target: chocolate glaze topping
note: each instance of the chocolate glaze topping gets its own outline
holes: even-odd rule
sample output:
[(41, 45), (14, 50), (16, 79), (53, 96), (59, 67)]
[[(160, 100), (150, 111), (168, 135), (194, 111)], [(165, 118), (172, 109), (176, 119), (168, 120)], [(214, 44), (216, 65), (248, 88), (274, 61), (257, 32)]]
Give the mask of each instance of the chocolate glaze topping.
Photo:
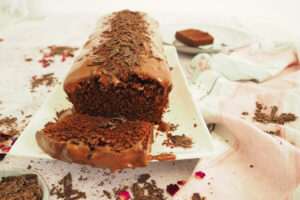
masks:
[(157, 82), (167, 91), (167, 88), (171, 86), (171, 78), (168, 64), (165, 57), (161, 39), (158, 28), (158, 23), (154, 20), (150, 18), (145, 14), (140, 12), (134, 12), (127, 10), (123, 10), (100, 18), (94, 31), (90, 36), (88, 41), (85, 44), (81, 52), (76, 58), (71, 69), (64, 82), (64, 89), (69, 92), (75, 90), (79, 83), (94, 77), (99, 77), (99, 82), (105, 85), (114, 84), (114, 85), (121, 84), (125, 85), (132, 75), (136, 75), (140, 80), (153, 80)]

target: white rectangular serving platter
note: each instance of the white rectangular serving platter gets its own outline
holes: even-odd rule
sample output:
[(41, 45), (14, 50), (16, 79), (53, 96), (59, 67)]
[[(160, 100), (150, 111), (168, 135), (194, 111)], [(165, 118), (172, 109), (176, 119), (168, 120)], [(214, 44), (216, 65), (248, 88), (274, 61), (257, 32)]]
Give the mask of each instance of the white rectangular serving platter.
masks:
[[(171, 71), (173, 84), (173, 88), (170, 94), (169, 111), (164, 114), (163, 118), (164, 122), (178, 124), (178, 129), (171, 133), (174, 135), (180, 135), (184, 134), (193, 140), (192, 148), (183, 148), (179, 147), (171, 148), (161, 144), (167, 138), (165, 133), (160, 133), (156, 138), (156, 130), (154, 130), (154, 135), (155, 141), (152, 146), (151, 155), (157, 155), (163, 153), (172, 153), (176, 155), (176, 160), (188, 159), (204, 157), (211, 155), (213, 153), (214, 149), (212, 138), (208, 130), (201, 114), (198, 112), (188, 88), (188, 84), (178, 58), (177, 53), (175, 48), (171, 46), (165, 46), (165, 51), (169, 65), (174, 68)], [(43, 128), (46, 123), (53, 120), (56, 116), (56, 112), (66, 108), (69, 108), (73, 105), (65, 98), (67, 97), (63, 89), (63, 84), (59, 83), (53, 90), (47, 99), (36, 113), (29, 124), (22, 133), (9, 152), (10, 155), (37, 158), (53, 159), (40, 149), (35, 140), (35, 133)], [(197, 126), (193, 127), (196, 122)]]

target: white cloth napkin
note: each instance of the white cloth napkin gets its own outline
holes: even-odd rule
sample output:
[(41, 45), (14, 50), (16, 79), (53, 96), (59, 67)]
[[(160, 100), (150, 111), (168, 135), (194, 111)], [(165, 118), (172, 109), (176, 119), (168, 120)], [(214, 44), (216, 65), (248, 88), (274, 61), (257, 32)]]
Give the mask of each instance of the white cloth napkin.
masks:
[[(233, 81), (238, 81), (253, 80), (257, 82), (262, 82), (274, 76), (280, 72), (286, 67), (293, 63), (297, 62), (297, 59), (295, 47), (289, 43), (275, 43), (269, 40), (265, 40), (263, 41), (257, 42), (243, 49), (226, 54), (224, 53), (220, 53), (211, 57), (208, 57), (207, 54), (202, 54), (198, 55), (192, 60), (190, 68), (194, 72), (196, 71), (195, 75), (197, 76), (199, 72), (205, 70), (205, 68), (210, 68), (217, 72), (226, 78)], [(207, 63), (207, 66), (202, 66), (206, 59)]]

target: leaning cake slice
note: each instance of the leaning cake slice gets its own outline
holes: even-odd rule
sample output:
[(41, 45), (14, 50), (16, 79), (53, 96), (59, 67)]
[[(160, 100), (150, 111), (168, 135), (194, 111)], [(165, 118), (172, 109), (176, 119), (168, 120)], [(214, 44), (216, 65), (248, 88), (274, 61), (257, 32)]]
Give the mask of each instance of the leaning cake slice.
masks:
[(148, 122), (136, 121), (129, 121), (123, 118), (106, 118), (99, 116), (92, 116), (85, 114), (73, 113), (62, 117), (55, 123), (48, 125), (42, 130), (36, 133), (36, 140), (40, 148), (46, 153), (55, 159), (82, 164), (89, 164), (96, 167), (105, 168), (110, 168), (113, 173), (117, 169), (142, 167), (148, 165), (148, 155), (151, 150), (151, 145), (153, 141), (153, 124)]

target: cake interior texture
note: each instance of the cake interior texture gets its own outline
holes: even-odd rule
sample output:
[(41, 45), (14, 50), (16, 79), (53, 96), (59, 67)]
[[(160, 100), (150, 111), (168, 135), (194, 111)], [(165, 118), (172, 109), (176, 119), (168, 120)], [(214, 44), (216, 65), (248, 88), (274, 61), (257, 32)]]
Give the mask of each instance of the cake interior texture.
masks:
[(124, 116), (130, 120), (138, 120), (159, 123), (161, 120), (164, 110), (168, 103), (168, 90), (166, 94), (163, 88), (152, 80), (140, 80), (137, 76), (133, 75), (123, 82), (116, 85), (111, 84), (107, 86), (103, 85), (99, 80), (102, 77), (96, 77), (79, 84), (81, 87), (77, 88), (74, 92), (69, 94), (69, 96), (77, 112), (86, 113), (93, 115), (99, 115), (107, 117)]

